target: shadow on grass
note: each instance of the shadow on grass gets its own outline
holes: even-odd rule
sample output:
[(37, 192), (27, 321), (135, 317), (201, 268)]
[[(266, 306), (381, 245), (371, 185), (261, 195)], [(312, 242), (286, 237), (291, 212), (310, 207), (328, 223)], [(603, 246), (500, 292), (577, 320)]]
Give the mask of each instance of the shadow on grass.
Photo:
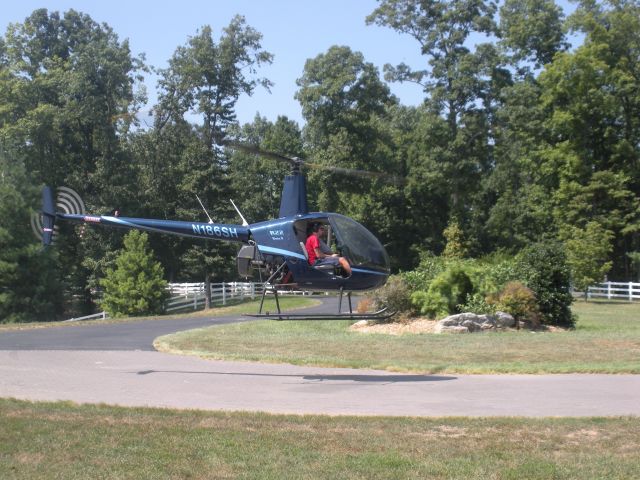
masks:
[(139, 375), (162, 374), (192, 374), (215, 375), (242, 376), (297, 378), (301, 378), (306, 381), (316, 382), (335, 381), (340, 381), (362, 383), (378, 383), (383, 384), (402, 383), (431, 382), (457, 380), (455, 376), (430, 375), (394, 374), (387, 375), (383, 374), (378, 375), (372, 374), (325, 374), (319, 375), (285, 374), (253, 373), (200, 371), (163, 370), (145, 370), (136, 372)]

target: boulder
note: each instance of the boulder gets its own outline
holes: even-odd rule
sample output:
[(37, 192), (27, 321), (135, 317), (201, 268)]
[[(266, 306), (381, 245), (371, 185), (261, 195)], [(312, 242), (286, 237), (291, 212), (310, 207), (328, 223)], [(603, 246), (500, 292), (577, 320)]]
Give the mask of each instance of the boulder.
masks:
[(498, 312), (494, 315), (480, 315), (469, 312), (449, 316), (439, 321), (435, 328), (434, 333), (468, 333), (486, 331), (508, 328), (515, 325), (515, 320), (511, 315), (504, 312)]
[(513, 316), (505, 312), (498, 311), (495, 315), (496, 326), (500, 328), (507, 328), (515, 326), (515, 320)]

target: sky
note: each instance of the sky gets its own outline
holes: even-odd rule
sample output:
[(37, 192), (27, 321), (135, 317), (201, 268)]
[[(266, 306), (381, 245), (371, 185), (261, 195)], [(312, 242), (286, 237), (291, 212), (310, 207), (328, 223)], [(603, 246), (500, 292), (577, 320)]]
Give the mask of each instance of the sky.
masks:
[[(263, 34), (262, 47), (274, 55), (273, 64), (260, 67), (259, 76), (269, 78), (274, 84), (270, 93), (258, 86), (252, 97), (242, 96), (236, 106), (237, 119), (242, 123), (252, 122), (257, 113), (273, 122), (281, 114), (304, 125), (300, 104), (293, 98), (297, 89), (296, 80), (301, 77), (306, 60), (326, 52), (332, 45), (345, 45), (363, 54), (366, 61), (375, 64), (382, 75), (384, 63), (396, 65), (403, 62), (415, 69), (425, 69), (427, 59), (420, 55), (419, 43), (409, 36), (400, 34), (389, 28), (366, 24), (365, 19), (379, 4), (375, 0), (127, 0), (1, 0), (0, 33), (4, 34), (9, 23), (23, 22), (35, 9), (42, 8), (62, 12), (72, 9), (88, 14), (96, 21), (107, 23), (121, 40), (128, 39), (133, 56), (145, 53), (147, 64), (159, 68), (164, 68), (177, 47), (182, 46), (205, 25), (211, 25), (216, 41), (222, 30), (236, 14), (244, 15), (247, 24)], [(421, 86), (409, 83), (388, 85), (404, 105), (418, 105), (425, 98)], [(145, 83), (149, 99), (148, 110), (157, 100), (156, 75), (148, 74)], [(576, 8), (566, 0), (555, 0), (568, 12)]]
[[(242, 96), (237, 104), (236, 113), (240, 123), (252, 122), (257, 113), (271, 121), (282, 115), (303, 124), (300, 104), (293, 98), (297, 89), (296, 80), (302, 76), (305, 61), (327, 51), (332, 45), (345, 45), (363, 54), (366, 61), (375, 64), (382, 73), (383, 64), (404, 62), (416, 68), (424, 68), (425, 58), (420, 55), (418, 42), (408, 36), (401, 35), (390, 29), (366, 24), (365, 19), (377, 6), (376, 0), (225, 0), (183, 0), (170, 2), (163, 0), (49, 0), (45, 1), (23, 0), (16, 1), (4, 0), (0, 14), (0, 33), (4, 34), (9, 23), (23, 22), (35, 9), (42, 8), (62, 12), (72, 9), (88, 14), (96, 21), (108, 23), (121, 40), (128, 39), (133, 55), (144, 53), (148, 64), (158, 68), (164, 68), (177, 47), (184, 45), (203, 25), (211, 25), (216, 41), (221, 31), (236, 14), (244, 15), (247, 24), (263, 34), (262, 47), (274, 55), (273, 64), (260, 67), (259, 76), (269, 78), (274, 84), (270, 93), (258, 86), (252, 97)], [(418, 105), (424, 96), (420, 86), (413, 84), (391, 84), (391, 89), (405, 105)], [(157, 78), (151, 74), (145, 82), (151, 106), (155, 102)]]

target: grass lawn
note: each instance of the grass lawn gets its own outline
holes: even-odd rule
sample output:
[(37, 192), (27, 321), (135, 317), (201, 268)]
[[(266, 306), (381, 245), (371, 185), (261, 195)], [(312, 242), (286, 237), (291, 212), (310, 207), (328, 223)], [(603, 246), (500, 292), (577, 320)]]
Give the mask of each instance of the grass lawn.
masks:
[(212, 327), (173, 334), (156, 339), (155, 346), (160, 350), (201, 356), (205, 358), (289, 363), (303, 365), (383, 369), (396, 371), (440, 373), (640, 373), (640, 304), (618, 303), (602, 303), (578, 301), (572, 308), (579, 318), (576, 330), (556, 333), (520, 331), (462, 335), (437, 335), (429, 334), (396, 336), (354, 333), (348, 330), (349, 321), (284, 322), (262, 321)]
[[(76, 326), (102, 324), (147, 320), (161, 320), (187, 318), (202, 317), (210, 317), (232, 315), (240, 315), (248, 313), (256, 313), (259, 309), (260, 299), (234, 303), (230, 301), (228, 306), (215, 307), (207, 310), (188, 311), (187, 313), (162, 315), (158, 316), (136, 317), (128, 317), (91, 320), (68, 322), (41, 322), (0, 324), (0, 331), (7, 330), (18, 330), (34, 328), (41, 328), (67, 326)], [(298, 296), (280, 296), (279, 301), (282, 309), (293, 310), (315, 306), (320, 304), (319, 300), (308, 297)], [(276, 311), (276, 305), (274, 299), (266, 299), (264, 303), (264, 311)]]
[(499, 419), (290, 416), (253, 413), (219, 413), (97, 406), (79, 406), (68, 403), (31, 403), (14, 400), (0, 400), (0, 479), (101, 478), (138, 479), (192, 478), (329, 479), (423, 478), (444, 479), (636, 479), (640, 470), (640, 418)]

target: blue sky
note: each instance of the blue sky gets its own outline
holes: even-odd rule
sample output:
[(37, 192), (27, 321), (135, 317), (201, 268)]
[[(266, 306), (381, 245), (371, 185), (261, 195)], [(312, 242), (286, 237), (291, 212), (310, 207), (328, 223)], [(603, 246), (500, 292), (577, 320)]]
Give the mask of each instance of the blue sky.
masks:
[[(287, 0), (260, 1), (256, 0), (182, 0), (178, 2), (139, 0), (122, 1), (52, 0), (45, 1), (21, 0), (5, 3), (0, 14), (0, 32), (4, 34), (9, 23), (22, 22), (34, 9), (41, 8), (63, 12), (72, 8), (90, 15), (97, 22), (107, 22), (122, 40), (128, 37), (133, 54), (146, 53), (147, 63), (163, 69), (177, 46), (183, 45), (204, 25), (211, 25), (216, 37), (236, 13), (245, 16), (248, 24), (263, 34), (263, 48), (275, 55), (273, 65), (262, 67), (260, 74), (275, 83), (270, 94), (260, 88), (250, 97), (241, 98), (237, 106), (238, 120), (244, 123), (252, 121), (257, 112), (271, 120), (282, 114), (303, 124), (300, 106), (293, 97), (297, 88), (295, 82), (302, 74), (305, 61), (327, 51), (333, 45), (345, 45), (363, 53), (365, 60), (374, 63), (382, 71), (383, 64), (405, 62), (417, 68), (424, 64), (417, 42), (390, 29), (365, 25), (365, 17), (375, 9), (377, 4), (376, 0), (325, 0), (321, 1)], [(392, 90), (406, 104), (417, 105), (424, 96), (418, 85), (392, 85)], [(151, 103), (155, 101), (156, 78), (151, 76), (146, 82)]]
[[(160, 68), (166, 67), (167, 61), (178, 46), (182, 45), (204, 25), (211, 25), (216, 37), (236, 13), (245, 16), (248, 24), (263, 34), (263, 48), (274, 54), (274, 63), (260, 69), (260, 75), (268, 78), (275, 84), (270, 94), (260, 88), (250, 97), (244, 97), (239, 100), (236, 111), (239, 121), (243, 123), (252, 121), (257, 112), (270, 120), (275, 120), (279, 114), (302, 123), (301, 109), (294, 97), (297, 87), (294, 81), (302, 75), (305, 61), (327, 51), (333, 45), (348, 45), (352, 50), (362, 52), (366, 60), (377, 66), (382, 73), (383, 64), (404, 62), (417, 69), (425, 67), (425, 58), (420, 55), (418, 43), (407, 35), (401, 35), (388, 28), (365, 25), (365, 19), (377, 6), (376, 0), (324, 0), (320, 1), (300, 0), (184, 0), (168, 2), (164, 0), (70, 0), (17, 0), (5, 3), (0, 14), (0, 32), (4, 34), (9, 23), (22, 22), (34, 9), (41, 8), (63, 12), (72, 8), (90, 15), (95, 21), (104, 22), (111, 26), (121, 40), (127, 38), (134, 54), (145, 53), (148, 64)], [(418, 105), (424, 96), (420, 87), (414, 84), (392, 84), (391, 89), (405, 105)], [(156, 76), (150, 75), (146, 82), (150, 105), (156, 100)]]

